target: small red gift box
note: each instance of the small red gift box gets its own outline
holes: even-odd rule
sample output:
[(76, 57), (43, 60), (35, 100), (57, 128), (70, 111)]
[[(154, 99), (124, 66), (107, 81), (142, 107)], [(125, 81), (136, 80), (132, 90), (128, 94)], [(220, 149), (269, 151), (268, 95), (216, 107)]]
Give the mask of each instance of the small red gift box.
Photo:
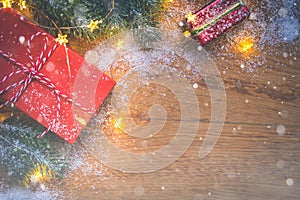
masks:
[(32, 23), (27, 19), (10, 8), (0, 10), (0, 64), (1, 68), (0, 75), (0, 93), (8, 102), (14, 102), (17, 107), (37, 121), (70, 143), (74, 143), (81, 131), (95, 114), (102, 103), (115, 84), (115, 82), (103, 73), (96, 67), (85, 62), (84, 58), (65, 46), (58, 44), (52, 36), (46, 33), (36, 25)]
[(198, 11), (194, 14), (190, 12), (186, 17), (189, 29), (192, 36), (197, 38), (198, 42), (202, 45), (202, 44), (206, 44), (212, 40), (216, 38), (226, 31), (245, 19), (246, 19), (249, 14), (248, 10), (241, 0), (215, 0)]

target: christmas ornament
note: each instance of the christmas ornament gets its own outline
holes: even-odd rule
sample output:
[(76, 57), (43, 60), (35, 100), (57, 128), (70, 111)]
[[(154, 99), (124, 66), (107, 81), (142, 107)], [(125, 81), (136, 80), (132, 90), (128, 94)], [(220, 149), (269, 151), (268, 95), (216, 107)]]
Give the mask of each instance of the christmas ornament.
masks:
[(89, 28), (92, 33), (94, 30), (99, 28), (98, 25), (99, 24), (103, 23), (101, 22), (103, 21), (95, 20), (97, 21), (91, 20), (90, 24), (86, 26), (88, 27), (86, 28)]
[(191, 35), (196, 38), (201, 45), (206, 44), (219, 36), (237, 24), (246, 19), (249, 14), (249, 12), (242, 0), (215, 0), (204, 7), (195, 13), (189, 13), (185, 16), (188, 27), (188, 32), (183, 33), (187, 36)]
[(74, 143), (80, 132), (95, 114), (97, 110), (113, 87), (115, 82), (92, 65), (86, 63), (84, 59), (72, 50), (66, 47), (67, 40), (66, 35), (60, 34), (57, 39), (46, 33), (36, 25), (32, 23), (27, 19), (10, 8), (5, 8), (0, 11), (0, 63), (1, 67), (0, 78), (0, 93), (6, 100), (5, 105), (9, 102), (14, 103), (17, 107), (47, 128), (41, 135), (50, 130), (58, 135), (70, 143)]
[(67, 36), (67, 35), (58, 34), (58, 36), (55, 40), (56, 43), (57, 41), (60, 45), (68, 43)]

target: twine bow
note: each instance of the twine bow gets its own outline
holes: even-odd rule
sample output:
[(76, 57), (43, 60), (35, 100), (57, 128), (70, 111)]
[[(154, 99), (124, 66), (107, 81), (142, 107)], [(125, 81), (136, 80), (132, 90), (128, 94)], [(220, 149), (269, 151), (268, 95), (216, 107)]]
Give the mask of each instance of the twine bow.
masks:
[[(47, 34), (42, 32), (38, 32), (33, 34), (27, 42), (27, 51), (29, 56), (30, 62), (30, 66), (28, 66), (15, 60), (12, 56), (0, 50), (0, 54), (17, 67), (18, 69), (5, 76), (0, 80), (0, 84), (4, 83), (8, 79), (18, 74), (22, 73), (26, 74), (26, 77), (18, 82), (12, 84), (1, 90), (0, 91), (0, 95), (8, 91), (13, 88), (20, 86), (20, 88), (10, 99), (3, 103), (0, 107), (9, 103), (16, 103), (26, 89), (33, 80), (35, 80), (42, 84), (46, 85), (56, 95), (57, 101), (57, 105), (56, 118), (58, 118), (60, 113), (61, 105), (61, 98), (73, 104), (74, 105), (79, 107), (85, 111), (91, 114), (95, 114), (95, 111), (89, 109), (76, 102), (68, 96), (62, 93), (53, 83), (53, 82), (42, 73), (40, 71), (44, 65), (59, 45), (57, 41), (52, 47), (46, 55), (47, 45), (49, 40)], [(42, 50), (36, 60), (34, 60), (31, 51), (31, 43), (35, 38), (41, 36), (43, 36), (45, 39)], [(48, 132), (54, 127), (56, 121), (54, 118), (53, 120), (48, 128), (42, 133), (37, 138), (41, 138), (44, 134)], [(67, 64), (70, 69), (69, 63), (67, 47), (65, 45), (67, 60)]]

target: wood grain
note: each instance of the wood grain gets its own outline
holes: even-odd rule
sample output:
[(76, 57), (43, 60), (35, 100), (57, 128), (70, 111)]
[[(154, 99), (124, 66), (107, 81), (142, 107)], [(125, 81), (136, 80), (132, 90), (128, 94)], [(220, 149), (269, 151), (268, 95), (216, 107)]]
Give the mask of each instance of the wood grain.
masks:
[[(204, 48), (213, 56), (225, 84), (227, 109), (225, 122), (221, 136), (210, 154), (203, 159), (199, 159), (199, 150), (207, 131), (209, 124), (214, 122), (210, 121), (211, 113), (211, 104), (209, 91), (205, 83), (201, 78), (189, 80), (191, 84), (198, 83), (200, 87), (195, 90), (199, 104), (201, 114), (195, 123), (199, 123), (199, 129), (193, 142), (184, 154), (173, 163), (162, 169), (149, 173), (140, 173), (136, 174), (124, 173), (105, 166), (109, 178), (105, 179), (92, 175), (78, 174), (72, 171), (69, 178), (62, 181), (66, 196), (71, 199), (223, 199), (233, 200), (238, 199), (299, 199), (300, 195), (299, 185), (300, 181), (300, 105), (299, 96), (300, 92), (299, 49), (299, 42), (293, 43), (283, 43), (278, 46), (266, 45), (262, 48), (255, 49), (250, 58), (234, 50), (231, 57), (222, 55), (222, 47), (234, 33), (223, 36)], [(131, 101), (132, 108), (138, 105), (138, 111), (132, 111), (131, 115), (137, 123), (147, 125), (149, 107), (154, 103), (162, 103), (168, 112), (168, 119), (163, 130), (148, 142), (146, 148), (138, 142), (125, 145), (121, 143), (133, 139), (124, 137), (119, 143), (119, 147), (131, 152), (136, 145), (140, 152), (159, 149), (169, 142), (174, 136), (180, 120), (180, 109), (177, 100), (170, 93), (163, 103), (158, 93), (145, 100), (142, 92), (147, 92), (147, 87), (136, 93), (136, 100)], [(174, 1), (173, 8), (177, 6), (174, 16), (181, 16), (188, 9), (194, 9), (195, 1)], [(168, 28), (174, 28), (174, 22), (166, 18), (163, 23)], [(281, 135), (277, 133), (276, 128), (285, 126), (285, 134)], [(250, 8), (261, 5), (256, 1), (247, 2)], [(97, 162), (91, 154), (85, 161), (92, 163)], [(287, 58), (283, 56), (284, 49), (294, 54)], [(255, 70), (250, 72), (245, 69), (241, 69), (241, 62), (247, 67)], [(265, 61), (260, 65), (255, 65), (255, 61), (259, 62), (261, 60)], [(295, 183), (291, 185), (286, 184), (291, 179)], [(263, 37), (258, 32), (255, 37)], [(169, 92), (161, 89), (163, 94)], [(174, 19), (179, 21), (180, 17)]]
[[(226, 119), (222, 134), (212, 152), (203, 159), (199, 159), (199, 150), (206, 133), (210, 120), (210, 98), (207, 88), (200, 82), (201, 88), (196, 91), (201, 111), (201, 115), (196, 123), (200, 123), (199, 130), (192, 144), (184, 154), (176, 161), (163, 169), (150, 173), (130, 174), (107, 168), (106, 173), (110, 174), (108, 180), (92, 175), (83, 175), (72, 172), (70, 178), (65, 179), (62, 186), (70, 199), (227, 199), (231, 200), (236, 199), (299, 199), (300, 193), (299, 187), (300, 177), (300, 137), (299, 133), (300, 129), (299, 121), (300, 117), (299, 102), (300, 87), (299, 82), (299, 61), (295, 60), (292, 64), (286, 62), (285, 58), (274, 55), (267, 58), (267, 62), (273, 64), (281, 61), (281, 66), (270, 69), (263, 67), (256, 69), (255, 78), (252, 73), (243, 72), (238, 64), (232, 64), (229, 69), (225, 67), (229, 65), (217, 57), (215, 58), (220, 72), (227, 71), (222, 76), (226, 88), (227, 106)], [(180, 111), (175, 100), (171, 97), (165, 100), (164, 104), (170, 105), (171, 112), (168, 113), (168, 122), (159, 137), (148, 143), (148, 151), (160, 148), (166, 144), (172, 137), (180, 119)], [(140, 107), (139, 112), (132, 114), (136, 121), (141, 123), (147, 119), (147, 114), (151, 101), (130, 102)], [(278, 125), (283, 125), (287, 131), (282, 136), (277, 134), (276, 129)], [(120, 139), (121, 147), (130, 152), (135, 145), (139, 146), (137, 141), (133, 146), (123, 145)], [(86, 158), (88, 162), (96, 162), (92, 156)], [(289, 186), (286, 181), (293, 180), (293, 185)], [(152, 101), (159, 100), (152, 96)], [(295, 44), (291, 44), (289, 48), (293, 48)], [(297, 58), (299, 58), (299, 52), (297, 52)]]
[[(270, 44), (258, 49), (247, 59), (244, 55), (233, 50), (232, 54), (222, 54), (222, 46), (228, 44), (228, 37), (233, 37), (231, 33), (204, 47), (214, 59), (220, 72), (226, 90), (226, 118), (221, 136), (211, 152), (203, 159), (199, 159), (199, 150), (210, 124), (215, 122), (210, 121), (211, 115), (211, 105), (210, 94), (204, 81), (200, 78), (193, 78), (188, 80), (191, 84), (198, 83), (199, 87), (195, 91), (200, 109), (200, 117), (193, 123), (199, 123), (199, 128), (192, 143), (181, 157), (166, 167), (150, 173), (124, 173), (106, 166), (89, 153), (81, 140), (75, 143), (77, 149), (83, 149), (82, 163), (88, 163), (70, 171), (68, 176), (53, 186), (48, 186), (61, 190), (58, 199), (180, 199), (218, 199), (227, 200), (253, 199), (258, 200), (272, 199), (276, 200), (287, 199), (300, 199), (300, 67), (299, 37), (295, 43), (288, 42), (275, 46)], [(139, 125), (147, 125), (150, 119), (148, 115), (149, 107), (155, 103), (163, 104), (168, 113), (167, 121), (161, 132), (147, 141), (147, 146), (141, 140), (130, 137), (123, 133), (115, 144), (127, 151), (140, 152), (151, 152), (164, 146), (175, 136), (180, 120), (180, 106), (173, 93), (159, 86), (152, 85), (143, 88), (136, 92), (130, 101), (131, 111), (131, 116)], [(168, 20), (167, 14), (162, 20), (165, 27), (174, 29), (176, 21), (180, 21), (187, 10), (195, 10), (198, 4), (194, 1), (179, 1), (173, 1), (173, 6), (166, 11), (174, 14), (174, 19)], [(246, 1), (250, 8), (254, 8), (261, 5), (258, 1)], [(258, 65), (251, 64), (251, 60), (264, 60), (263, 64)], [(241, 69), (241, 63), (245, 63), (246, 68), (255, 69), (251, 72)], [(278, 134), (276, 128), (286, 128), (283, 135)], [(293, 53), (286, 58), (283, 54), (286, 51)], [(167, 94), (168, 98), (161, 99), (161, 94)], [(86, 51), (85, 47), (81, 47), (82, 55)], [(157, 93), (152, 94), (153, 87), (157, 89)], [(149, 92), (150, 98), (145, 98), (145, 93)], [(113, 141), (112, 136), (107, 133), (107, 137)], [(73, 47), (79, 50), (75, 42)], [(256, 33), (258, 37), (264, 33)], [(94, 171), (99, 169), (99, 175)], [(239, 32), (238, 28), (233, 31)]]

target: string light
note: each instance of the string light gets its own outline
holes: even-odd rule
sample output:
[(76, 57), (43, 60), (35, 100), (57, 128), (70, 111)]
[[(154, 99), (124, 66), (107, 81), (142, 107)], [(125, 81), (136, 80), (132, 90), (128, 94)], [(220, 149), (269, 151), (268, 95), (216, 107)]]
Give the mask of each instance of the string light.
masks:
[(3, 5), (3, 8), (11, 8), (13, 3), (15, 2), (12, 0), (2, 0), (4, 1), (0, 1)]
[(190, 22), (194, 23), (196, 18), (196, 15), (191, 12), (189, 12), (186, 16), (185, 14), (185, 19), (186, 17), (188, 24)]
[(98, 24), (102, 23), (102, 20), (98, 21), (100, 20), (93, 21), (95, 20), (91, 20), (90, 22), (91, 23), (86, 26), (86, 27), (90, 29), (91, 33), (92, 32), (96, 29), (98, 29)]
[(121, 133), (124, 125), (123, 123), (123, 119), (120, 117), (116, 118), (111, 118), (110, 120), (113, 126), (115, 131), (119, 133)]
[(124, 41), (119, 39), (117, 43), (117, 49), (120, 50), (123, 48), (124, 42)]
[[(11, 8), (14, 3), (14, 0), (1, 0), (0, 2), (3, 4), (3, 8)], [(19, 0), (18, 6), (20, 7), (20, 10), (22, 10), (26, 8), (26, 0)]]
[(41, 165), (37, 163), (36, 168), (34, 168), (29, 172), (26, 174), (24, 179), (22, 183), (27, 186), (30, 184), (35, 185), (42, 182), (50, 179), (51, 178), (55, 177), (55, 173), (49, 169), (46, 168), (48, 167), (44, 164)]
[(239, 47), (239, 50), (244, 53), (249, 51), (254, 46), (253, 42), (251, 38), (247, 38), (242, 40), (238, 43)]
[[(57, 29), (61, 36), (62, 34), (61, 30), (66, 30), (82, 28), (89, 28), (91, 32), (98, 28), (98, 24), (104, 23), (103, 22), (104, 20), (108, 18), (113, 11), (115, 7), (115, 0), (111, 0), (111, 7), (107, 14), (101, 19), (99, 20), (91, 20), (90, 24), (86, 25), (65, 27), (58, 27), (54, 21), (52, 20), (46, 15), (38, 9), (31, 5), (26, 3), (26, 0), (19, 0), (18, 6), (20, 7), (20, 10), (22, 10), (28, 7), (35, 10), (41, 14), (49, 20), (55, 26), (53, 27), (38, 25), (43, 28), (52, 30), (53, 29)], [(0, 4), (1, 2), (3, 4), (3, 8), (11, 8), (14, 2), (13, 0), (0, 0)], [(65, 44), (69, 41), (65, 38), (58, 37), (55, 41), (59, 42), (61, 44)]]
[(108, 18), (108, 17), (112, 12), (114, 9), (114, 4), (115, 4), (114, 0), (111, 1), (112, 6), (108, 13), (107, 13), (105, 17), (100, 20), (95, 20), (97, 21), (92, 20), (89, 22), (91, 23), (85, 26), (90, 29), (91, 33), (92, 32), (96, 29), (99, 28), (98, 25), (99, 24), (101, 24), (104, 20)]
[(68, 43), (67, 36), (67, 35), (58, 34), (58, 37), (54, 40), (57, 42), (61, 45), (64, 44)]
[(20, 10), (26, 9), (26, 1), (24, 0), (19, 0), (19, 3), (18, 4), (20, 8)]
[(191, 35), (190, 30), (189, 32), (188, 30), (184, 32), (184, 36), (186, 37), (190, 37)]
[(12, 113), (8, 112), (4, 113), (1, 113), (0, 116), (0, 123), (1, 123), (12, 116)]

